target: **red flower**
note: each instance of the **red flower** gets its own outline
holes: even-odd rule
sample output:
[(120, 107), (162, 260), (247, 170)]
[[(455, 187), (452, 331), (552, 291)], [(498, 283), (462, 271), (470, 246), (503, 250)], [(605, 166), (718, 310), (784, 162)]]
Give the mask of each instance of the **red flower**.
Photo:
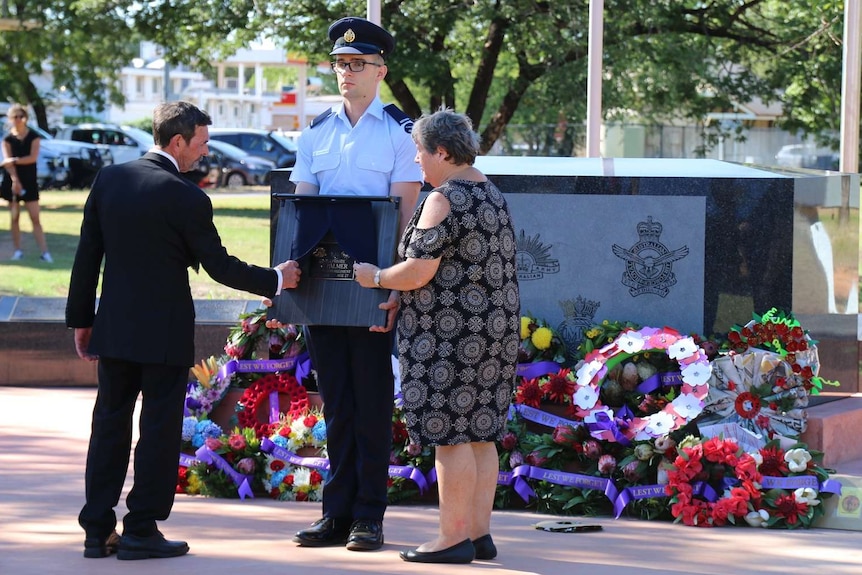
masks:
[(550, 375), (541, 387), (547, 397), (552, 401), (558, 403), (567, 403), (571, 398), (574, 392), (575, 382), (571, 380), (567, 377), (570, 370), (566, 369), (562, 369), (559, 373)]
[(516, 403), (530, 406), (536, 408), (540, 406), (543, 394), (539, 386), (538, 380), (534, 378), (535, 379), (525, 380), (518, 388), (515, 399)]
[(289, 474), (289, 475), (284, 476), (283, 483), (288, 486), (293, 486), (294, 482), (294, 476), (293, 474)]
[(309, 477), (310, 483), (315, 486), (321, 483), (323, 479), (322, 475), (316, 470), (312, 470)]
[(310, 414), (303, 419), (303, 423), (306, 427), (311, 428), (316, 424), (318, 420), (316, 416), (311, 414)]
[(285, 463), (281, 460), (275, 459), (270, 464), (270, 469), (274, 472), (275, 472), (279, 471), (285, 467)]
[(783, 494), (776, 498), (773, 513), (778, 516), (784, 518), (788, 525), (795, 525), (799, 520), (800, 515), (806, 515), (808, 511), (808, 504), (798, 502), (793, 495)]
[(307, 501), (308, 497), (307, 493), (301, 491), (296, 493), (296, 501)]

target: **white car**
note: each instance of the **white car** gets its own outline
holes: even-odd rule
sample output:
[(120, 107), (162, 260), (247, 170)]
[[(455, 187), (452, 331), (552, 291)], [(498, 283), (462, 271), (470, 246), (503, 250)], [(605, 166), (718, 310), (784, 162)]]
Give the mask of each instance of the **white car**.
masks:
[(153, 139), (152, 135), (142, 130), (128, 126), (120, 126), (112, 124), (89, 124), (83, 124), (66, 126), (57, 131), (57, 136), (65, 139), (94, 144), (101, 149), (109, 149), (115, 164), (124, 163), (138, 158), (145, 154), (153, 145)]

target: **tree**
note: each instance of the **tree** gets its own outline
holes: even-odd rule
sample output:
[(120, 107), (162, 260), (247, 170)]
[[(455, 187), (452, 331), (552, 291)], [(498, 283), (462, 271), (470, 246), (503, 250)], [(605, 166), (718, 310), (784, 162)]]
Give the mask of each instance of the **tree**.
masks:
[[(5, 55), (0, 61), (0, 99), (29, 104), (33, 107), (37, 123), (44, 129), (48, 128), (46, 109), (49, 101), (58, 99), (61, 94), (76, 100), (85, 107), (101, 111), (108, 102), (123, 103), (122, 92), (116, 81), (118, 73), (135, 55), (132, 31), (121, 12), (101, 6), (100, 9), (88, 8), (70, 0), (20, 0), (16, 2), (3, 2), (0, 8), (3, 17), (23, 21), (32, 20), (38, 22), (39, 27), (25, 31), (0, 31), (0, 51)], [(44, 87), (35, 85), (33, 79), (50, 70), (54, 85)]]

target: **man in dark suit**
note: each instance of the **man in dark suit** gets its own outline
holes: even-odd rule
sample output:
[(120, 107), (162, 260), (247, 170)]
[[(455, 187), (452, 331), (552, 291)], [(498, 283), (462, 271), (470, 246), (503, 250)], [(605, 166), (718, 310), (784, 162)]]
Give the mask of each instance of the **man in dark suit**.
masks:
[[(84, 557), (97, 558), (116, 552), (120, 560), (178, 556), (189, 552), (184, 541), (167, 541), (155, 523), (168, 518), (174, 499), (188, 369), (194, 364), (195, 312), (186, 269), (203, 267), (217, 282), (269, 298), (297, 285), (300, 273), (296, 262), (287, 261), (271, 269), (249, 265), (226, 253), (214, 224), (211, 201), (201, 189), (182, 177), (207, 151), (209, 115), (187, 102), (171, 102), (158, 105), (153, 114), (154, 149), (138, 160), (105, 168), (98, 174), (85, 205), (81, 234), (72, 272), (66, 311), (66, 325), (74, 329), (77, 354), (87, 361), (98, 361), (98, 393), (94, 410), (85, 478), (86, 502), (78, 518), (86, 533)], [(117, 536), (115, 510), (123, 486), (131, 448), (133, 411), (139, 393), (143, 395), (139, 440), (135, 448), (134, 485), (126, 499), (128, 513), (123, 517), (123, 537)], [(95, 296), (103, 259), (104, 267), (101, 297), (96, 313)]]

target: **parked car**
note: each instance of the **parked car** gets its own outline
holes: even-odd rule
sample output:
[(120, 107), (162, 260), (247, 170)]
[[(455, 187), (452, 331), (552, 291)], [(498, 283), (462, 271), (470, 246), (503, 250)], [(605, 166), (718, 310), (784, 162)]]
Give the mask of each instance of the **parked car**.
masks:
[(247, 185), (269, 185), (270, 172), (277, 167), (271, 160), (252, 155), (237, 147), (222, 141), (211, 139), (208, 143), (210, 164), (218, 169), (218, 177), (215, 186), (236, 187)]
[(113, 124), (93, 123), (65, 126), (57, 131), (57, 137), (96, 145), (101, 150), (109, 150), (115, 164), (124, 163), (139, 158), (153, 147), (153, 139), (152, 135), (142, 130), (128, 126), (121, 126)]
[(827, 148), (820, 148), (807, 144), (794, 144), (783, 146), (778, 152), (775, 157), (777, 165), (785, 167), (832, 170), (838, 170), (839, 166), (839, 154)]
[[(109, 150), (102, 151), (95, 145), (88, 143), (55, 138), (37, 126), (28, 123), (28, 128), (40, 135), (40, 152), (37, 164), (37, 177), (39, 181), (40, 188), (47, 188), (68, 186), (74, 188), (89, 188), (99, 169), (105, 165), (111, 164), (113, 160)], [(8, 133), (4, 130), (3, 137)]]
[(255, 129), (209, 128), (210, 141), (215, 140), (225, 142), (243, 150), (252, 155), (265, 158), (275, 163), (276, 167), (280, 168), (291, 167), (296, 163), (297, 146), (291, 138), (285, 137), (276, 131), (261, 130)]

